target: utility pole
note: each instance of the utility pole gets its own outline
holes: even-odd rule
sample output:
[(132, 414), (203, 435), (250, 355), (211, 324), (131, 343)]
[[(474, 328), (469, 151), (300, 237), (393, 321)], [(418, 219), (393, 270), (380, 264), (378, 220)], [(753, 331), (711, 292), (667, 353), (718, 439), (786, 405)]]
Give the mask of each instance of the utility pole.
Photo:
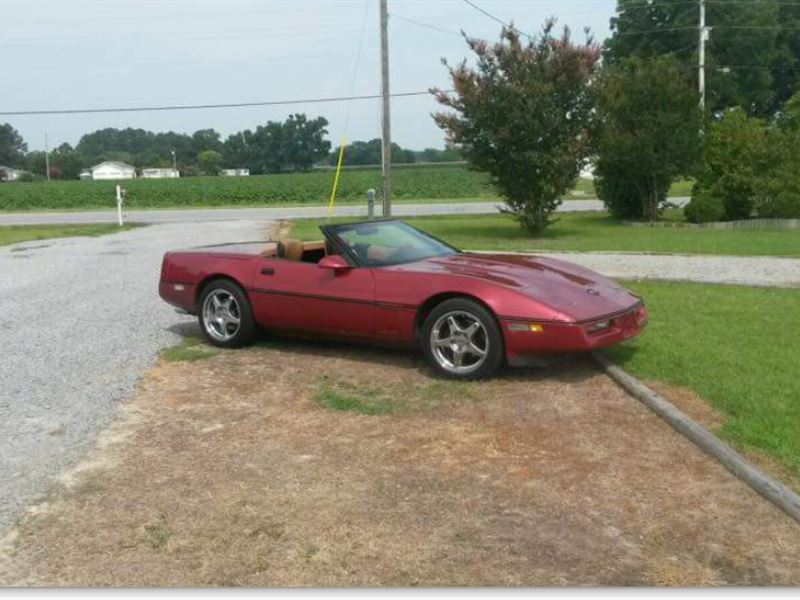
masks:
[(50, 169), (49, 156), (48, 139), (48, 135), (45, 131), (45, 152), (46, 174), (46, 180), (50, 182)]
[(382, 200), (383, 210), (383, 217), (391, 217), (391, 197), (392, 189), (391, 166), (391, 135), (390, 112), (389, 68), (388, 51), (388, 13), (387, 0), (380, 0), (381, 53), (382, 101), (382, 178), (383, 196)]
[(176, 173), (177, 172), (177, 168), (176, 153), (175, 148), (172, 148), (171, 152), (173, 165), (173, 169)]
[(705, 12), (705, 0), (699, 0), (699, 42), (698, 65), (698, 83), (700, 98), (700, 108), (705, 109), (705, 43), (708, 39), (708, 28), (706, 27)]

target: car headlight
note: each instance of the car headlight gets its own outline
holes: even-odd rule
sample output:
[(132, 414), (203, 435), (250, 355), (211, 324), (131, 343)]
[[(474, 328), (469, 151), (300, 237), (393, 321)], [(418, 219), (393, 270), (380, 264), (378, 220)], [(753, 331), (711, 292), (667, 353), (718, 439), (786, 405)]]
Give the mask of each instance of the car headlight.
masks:
[(600, 321), (592, 324), (587, 327), (587, 333), (594, 333), (606, 329), (610, 327), (612, 322), (611, 320), (603, 320), (605, 321)]

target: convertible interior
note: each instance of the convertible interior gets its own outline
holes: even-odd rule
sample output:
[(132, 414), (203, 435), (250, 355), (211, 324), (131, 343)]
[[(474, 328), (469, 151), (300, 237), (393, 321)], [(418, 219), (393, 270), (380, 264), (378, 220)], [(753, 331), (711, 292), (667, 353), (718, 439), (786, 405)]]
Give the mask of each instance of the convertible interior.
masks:
[(268, 242), (265, 247), (261, 252), (261, 256), (269, 258), (279, 258), (299, 262), (318, 263), (322, 258), (328, 254), (326, 241), (303, 241), (295, 239), (284, 239), (284, 240), (273, 242)]

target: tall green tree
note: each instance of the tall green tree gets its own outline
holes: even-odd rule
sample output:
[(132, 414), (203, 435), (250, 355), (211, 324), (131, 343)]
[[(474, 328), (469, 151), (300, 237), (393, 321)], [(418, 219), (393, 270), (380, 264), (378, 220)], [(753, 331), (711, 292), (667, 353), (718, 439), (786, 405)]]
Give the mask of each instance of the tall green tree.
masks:
[[(347, 145), (345, 149), (344, 165), (376, 165), (381, 163), (382, 157), (382, 142), (378, 137), (368, 141), (355, 141)], [(404, 164), (416, 162), (416, 154), (411, 150), (405, 149), (395, 143), (392, 143), (392, 164)], [(328, 159), (329, 164), (336, 164), (339, 154), (340, 146), (336, 146), (331, 152)]]
[[(706, 48), (707, 80), (707, 103), (711, 111), (720, 112), (730, 107), (741, 106), (751, 115), (772, 116), (790, 96), (800, 80), (800, 73), (797, 69), (800, 59), (800, 6), (780, 0), (750, 0), (746, 1), (707, 2), (707, 23), (712, 30)], [(605, 43), (604, 60), (608, 65), (632, 57), (648, 58), (667, 55), (675, 57), (696, 84), (698, 39), (699, 2), (670, 0), (618, 0), (616, 16), (611, 19), (612, 36)]]
[(328, 121), (323, 117), (309, 119), (303, 114), (292, 114), (283, 122), (272, 121), (257, 127), (254, 131), (246, 130), (229, 136), (223, 146), (225, 164), (232, 167), (248, 167), (252, 173), (271, 173), (309, 170), (315, 162), (326, 157), (332, 145), (326, 138)]
[(194, 151), (197, 153), (207, 150), (213, 150), (222, 153), (223, 145), (220, 134), (212, 128), (195, 131), (191, 137)]
[(20, 166), (24, 158), (25, 153), (27, 150), (27, 145), (17, 130), (7, 123), (0, 124), (0, 165), (12, 167)]
[(64, 143), (59, 146), (51, 153), (50, 160), (51, 167), (57, 168), (61, 179), (77, 179), (80, 173), (83, 168), (89, 166), (81, 155), (68, 143)]
[(560, 196), (574, 185), (589, 149), (587, 130), (592, 108), (587, 88), (593, 69), (600, 55), (600, 48), (589, 39), (582, 45), (574, 44), (566, 27), (561, 36), (553, 36), (553, 22), (549, 21), (538, 37), (524, 43), (515, 29), (504, 28), (499, 42), (491, 44), (483, 40), (466, 38), (468, 46), (475, 53), (475, 67), (470, 67), (465, 60), (455, 66), (448, 66), (454, 93), (435, 90), (437, 100), (450, 110), (434, 114), (435, 121), (460, 148), (463, 155), (472, 167), (489, 173), (495, 186), (505, 198), (508, 209), (528, 232), (538, 233), (551, 223), (550, 214), (560, 203)]
[(666, 57), (646, 59), (635, 57), (604, 68), (592, 88), (597, 102), (592, 142), (596, 151), (595, 172), (598, 194), (612, 214), (619, 217), (653, 220), (657, 218), (670, 186), (677, 178), (692, 174), (697, 166), (701, 151), (700, 134), (702, 116), (692, 84), (675, 59)]
[(215, 150), (203, 150), (197, 154), (197, 164), (201, 173), (207, 175), (218, 175), (223, 161), (223, 155), (219, 152)]

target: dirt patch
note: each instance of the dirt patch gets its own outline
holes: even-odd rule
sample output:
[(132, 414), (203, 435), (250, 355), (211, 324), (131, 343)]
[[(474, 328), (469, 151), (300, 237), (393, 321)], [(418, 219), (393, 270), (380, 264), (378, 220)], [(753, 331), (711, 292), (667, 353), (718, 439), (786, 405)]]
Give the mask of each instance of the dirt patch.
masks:
[[(280, 341), (241, 351), (223, 352), (195, 362), (160, 362), (144, 381), (126, 413), (94, 454), (21, 523), (0, 564), (0, 583), (42, 585), (186, 586), (207, 585), (635, 585), (800, 584), (800, 527), (676, 433), (583, 360), (541, 371), (510, 371), (494, 381), (455, 385), (432, 377), (419, 357), (402, 353), (313, 343)], [(371, 400), (388, 409), (363, 412)]]

